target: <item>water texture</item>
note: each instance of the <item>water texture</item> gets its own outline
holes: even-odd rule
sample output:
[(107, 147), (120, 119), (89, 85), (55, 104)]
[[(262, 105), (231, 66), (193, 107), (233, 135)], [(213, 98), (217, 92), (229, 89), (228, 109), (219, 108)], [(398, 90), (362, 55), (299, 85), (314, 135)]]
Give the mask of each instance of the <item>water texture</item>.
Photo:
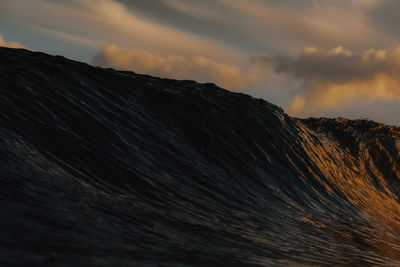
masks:
[(0, 266), (243, 266), (339, 265), (364, 266), (369, 265), (400, 266), (400, 129), (365, 120), (329, 119), (299, 119), (288, 117), (280, 107), (244, 94), (230, 92), (211, 84), (163, 79), (127, 72), (98, 68), (58, 57), (16, 49), (0, 48)]

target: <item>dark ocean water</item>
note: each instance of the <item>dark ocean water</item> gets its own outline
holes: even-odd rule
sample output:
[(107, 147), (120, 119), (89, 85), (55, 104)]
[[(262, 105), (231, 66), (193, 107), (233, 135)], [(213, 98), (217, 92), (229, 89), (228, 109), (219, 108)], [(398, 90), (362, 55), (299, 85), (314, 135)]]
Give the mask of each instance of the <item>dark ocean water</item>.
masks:
[(315, 265), (364, 266), (369, 265), (400, 266), (400, 129), (364, 120), (328, 119), (301, 120), (289, 117), (279, 107), (243, 94), (226, 91), (211, 84), (199, 84), (192, 81), (177, 81), (94, 67), (62, 58), (20, 50), (0, 48), (0, 266), (281, 266)]

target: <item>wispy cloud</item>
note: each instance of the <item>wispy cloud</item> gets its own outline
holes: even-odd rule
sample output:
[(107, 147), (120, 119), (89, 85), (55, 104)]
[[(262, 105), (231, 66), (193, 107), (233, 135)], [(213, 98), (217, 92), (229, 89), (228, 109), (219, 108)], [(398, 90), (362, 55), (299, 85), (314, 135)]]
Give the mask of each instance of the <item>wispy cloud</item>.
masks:
[(297, 8), (290, 8), (291, 5), (282, 1), (272, 1), (250, 0), (246, 1), (234, 0), (221, 0), (228, 6), (235, 8), (242, 14), (246, 15), (248, 19), (244, 24), (248, 31), (252, 32), (265, 42), (266, 47), (272, 43), (275, 47), (279, 47), (279, 45), (289, 51), (294, 51), (302, 47), (310, 45), (317, 45), (321, 47), (331, 47), (340, 44), (352, 47), (363, 47), (367, 41), (369, 45), (375, 45), (383, 42), (388, 39), (386, 35), (370, 26), (368, 14), (366, 8), (372, 8), (377, 1), (355, 1), (320, 1), (304, 0), (296, 1), (296, 4), (289, 2)]
[(212, 5), (206, 1), (195, 1), (197, 2), (192, 1), (192, 2), (181, 0), (163, 0), (162, 2), (167, 6), (186, 14), (194, 17), (206, 19), (219, 20), (222, 18), (221, 13), (215, 10)]
[(40, 0), (35, 1), (19, 0), (17, 2), (5, 5), (8, 13), (14, 17), (19, 18), (29, 24), (33, 30), (47, 31), (48, 36), (53, 36), (58, 39), (63, 38), (67, 42), (76, 42), (80, 40), (86, 45), (92, 42), (95, 48), (98, 43), (143, 49), (164, 53), (170, 53), (188, 55), (196, 54), (219, 59), (230, 60), (240, 57), (238, 51), (227, 45), (160, 23), (156, 22), (127, 10), (127, 8), (119, 2), (114, 0), (88, 0), (54, 1)]
[(66, 41), (75, 43), (86, 46), (97, 47), (101, 48), (102, 47), (107, 45), (106, 43), (92, 40), (87, 38), (78, 36), (71, 34), (63, 32), (61, 32), (51, 29), (43, 27), (35, 26), (30, 26), (34, 29), (38, 31), (53, 37), (59, 39)]

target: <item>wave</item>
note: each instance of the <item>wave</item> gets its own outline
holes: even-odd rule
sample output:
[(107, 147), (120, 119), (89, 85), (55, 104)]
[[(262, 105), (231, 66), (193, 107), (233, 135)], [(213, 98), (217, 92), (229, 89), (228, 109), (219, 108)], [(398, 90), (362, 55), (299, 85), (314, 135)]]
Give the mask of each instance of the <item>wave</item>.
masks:
[(400, 129), (366, 120), (329, 119), (319, 118), (303, 119), (291, 118), (280, 108), (263, 100), (221, 89), (213, 84), (200, 84), (193, 81), (178, 81), (95, 67), (63, 58), (19, 49), (0, 48), (0, 211), (2, 215), (0, 238), (0, 262), (5, 265), (42, 264), (60, 266), (98, 266), (165, 265), (169, 266), (208, 265), (378, 265), (387, 266), (400, 264), (400, 190)]

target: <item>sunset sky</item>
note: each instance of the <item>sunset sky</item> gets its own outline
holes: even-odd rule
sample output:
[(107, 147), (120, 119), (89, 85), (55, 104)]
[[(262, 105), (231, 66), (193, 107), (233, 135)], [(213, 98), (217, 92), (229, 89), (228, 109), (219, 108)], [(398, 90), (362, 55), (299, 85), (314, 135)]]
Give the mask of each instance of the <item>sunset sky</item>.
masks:
[(281, 106), (291, 115), (299, 117), (316, 116), (367, 118), (390, 124), (399, 124), (400, 118), (400, 4), (398, 0), (201, 0), (195, 1), (177, 0), (0, 0), (0, 46), (24, 47), (29, 49), (63, 56), (96, 65), (134, 71), (163, 77), (211, 82), (230, 90), (244, 92)]

